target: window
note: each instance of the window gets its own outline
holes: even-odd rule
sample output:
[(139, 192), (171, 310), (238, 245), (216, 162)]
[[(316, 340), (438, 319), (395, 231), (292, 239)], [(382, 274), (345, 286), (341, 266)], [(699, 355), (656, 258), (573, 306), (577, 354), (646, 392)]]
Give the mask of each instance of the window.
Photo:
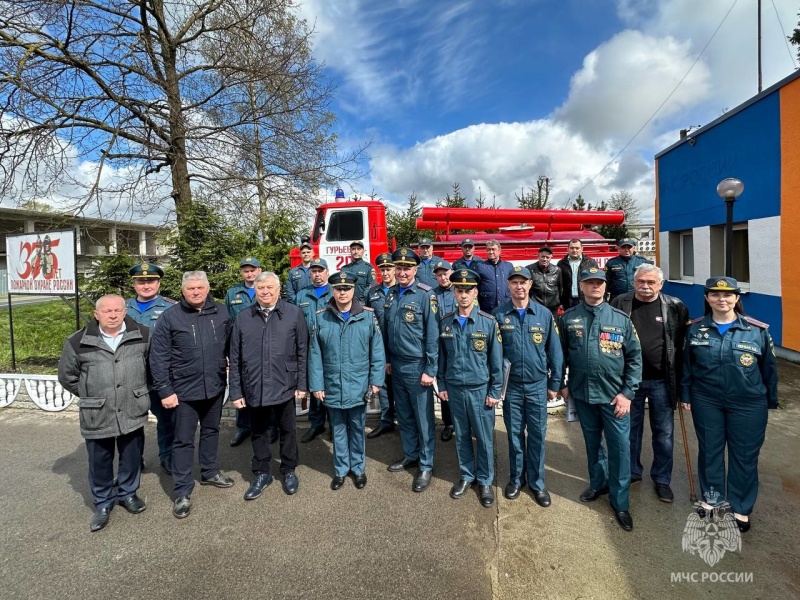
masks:
[(681, 279), (693, 279), (694, 275), (694, 256), (693, 233), (689, 232), (680, 234), (680, 275)]
[[(733, 231), (732, 275), (738, 282), (746, 285), (750, 282), (749, 259), (749, 238), (748, 223), (733, 224)], [(722, 274), (726, 273), (725, 264), (726, 251), (725, 246), (725, 225), (711, 227), (711, 275)]]
[(364, 229), (364, 216), (362, 210), (336, 210), (331, 215), (327, 232), (327, 241), (346, 241), (361, 240), (365, 238)]

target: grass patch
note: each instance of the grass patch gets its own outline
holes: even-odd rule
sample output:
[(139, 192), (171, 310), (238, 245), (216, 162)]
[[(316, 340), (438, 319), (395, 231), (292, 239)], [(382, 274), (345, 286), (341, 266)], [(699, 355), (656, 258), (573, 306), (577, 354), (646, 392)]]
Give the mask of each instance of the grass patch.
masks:
[[(14, 335), (17, 371), (30, 374), (55, 374), (64, 340), (75, 331), (75, 314), (72, 308), (59, 298), (54, 300), (35, 304), (17, 305), (13, 307)], [(11, 350), (8, 309), (0, 310), (0, 372), (11, 372)], [(92, 317), (94, 306), (82, 298), (81, 303), (82, 327), (85, 323), (83, 317)]]

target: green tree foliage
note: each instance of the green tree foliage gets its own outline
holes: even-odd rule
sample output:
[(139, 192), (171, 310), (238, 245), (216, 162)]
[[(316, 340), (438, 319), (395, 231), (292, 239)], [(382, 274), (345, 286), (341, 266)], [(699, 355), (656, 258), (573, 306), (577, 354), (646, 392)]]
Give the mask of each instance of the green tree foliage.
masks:
[(129, 272), (132, 265), (136, 264), (140, 260), (124, 250), (116, 254), (98, 258), (92, 265), (90, 275), (81, 279), (79, 286), (80, 290), (86, 293), (94, 300), (105, 294), (118, 294), (126, 297), (130, 295), (131, 289), (131, 282)]
[(595, 210), (603, 211), (607, 210), (618, 211), (623, 211), (625, 214), (625, 222), (621, 225), (604, 225), (595, 227), (594, 230), (601, 234), (606, 239), (618, 240), (625, 237), (630, 237), (629, 226), (638, 224), (640, 220), (640, 209), (635, 198), (626, 189), (622, 191), (612, 194), (607, 202), (603, 201)]
[(387, 227), (388, 237), (390, 241), (394, 238), (398, 246), (407, 246), (416, 243), (421, 236), (432, 236), (434, 232), (427, 230), (417, 230), (416, 225), (416, 219), (421, 216), (421, 211), (416, 194), (412, 193), (409, 197), (408, 207), (403, 211), (397, 211), (389, 210), (387, 213)]
[(521, 195), (514, 194), (520, 208), (528, 210), (541, 210), (546, 208), (549, 202), (550, 188), (550, 179), (545, 176), (539, 176), (536, 183), (536, 189), (531, 189), (526, 193), (523, 187)]
[[(800, 20), (798, 23), (798, 27), (794, 29), (792, 36), (789, 36), (789, 40), (792, 44), (800, 47)], [(800, 60), (800, 48), (798, 48), (798, 60)], [(800, 13), (798, 13), (798, 17), (800, 17)]]
[(467, 206), (467, 199), (461, 194), (459, 182), (455, 182), (452, 186), (453, 193), (452, 197), (449, 192), (444, 199), (437, 200), (436, 205), (437, 207), (452, 208), (463, 208)]
[[(0, 192), (19, 201), (34, 195), (47, 196), (59, 184), (75, 193), (70, 209), (84, 208), (91, 202), (105, 203), (109, 214), (115, 201), (130, 200), (144, 213), (169, 202), (180, 223), (197, 190), (204, 187), (218, 193), (241, 186), (257, 204), (261, 221), (266, 219), (267, 199), (300, 189), (308, 199), (323, 185), (359, 176), (363, 147), (341, 155), (334, 128), (335, 86), (313, 54), (312, 31), (292, 0), (184, 0), (176, 1), (16, 0), (2, 3), (0, 14), (0, 161)], [(75, 159), (86, 159), (96, 165), (97, 173), (89, 182), (75, 175)], [(121, 172), (125, 175), (105, 176), (107, 172)]]

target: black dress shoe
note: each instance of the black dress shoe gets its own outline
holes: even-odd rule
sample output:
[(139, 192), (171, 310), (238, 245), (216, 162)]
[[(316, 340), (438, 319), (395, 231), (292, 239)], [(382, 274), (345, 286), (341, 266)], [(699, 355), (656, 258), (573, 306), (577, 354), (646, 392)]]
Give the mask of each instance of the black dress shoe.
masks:
[(262, 494), (263, 490), (273, 482), (274, 478), (270, 473), (258, 473), (253, 480), (251, 484), (246, 491), (244, 495), (244, 500), (248, 501), (256, 499)]
[(609, 494), (609, 489), (607, 486), (599, 490), (595, 490), (590, 487), (585, 490), (580, 496), (580, 501), (586, 503), (595, 501), (602, 495)]
[(125, 508), (129, 513), (133, 514), (137, 514), (143, 512), (146, 507), (145, 503), (138, 495), (134, 494), (133, 495), (124, 500), (120, 501), (119, 504)]
[(660, 501), (667, 503), (672, 503), (674, 499), (674, 495), (669, 485), (665, 484), (660, 484), (656, 483), (655, 488), (657, 495)]
[(357, 489), (362, 489), (366, 486), (367, 482), (367, 477), (365, 473), (361, 473), (363, 474), (358, 474), (354, 476), (354, 484)]
[(633, 528), (633, 521), (630, 512), (626, 510), (627, 511), (615, 511), (615, 516), (619, 525), (626, 531), (631, 531)]
[(338, 476), (334, 476), (331, 482), (330, 487), (332, 490), (337, 490), (341, 488), (344, 484), (345, 480), (345, 477)]
[(480, 502), (482, 506), (488, 508), (492, 506), (494, 502), (494, 494), (493, 489), (491, 485), (481, 485), (479, 488), (479, 496)]
[(460, 499), (464, 497), (471, 486), (475, 482), (468, 482), (462, 479), (457, 482), (451, 489), (450, 494), (451, 498), (456, 499)]
[(513, 482), (509, 482), (505, 487), (504, 491), (504, 495), (507, 499), (512, 500), (516, 500), (520, 495), (521, 487), (517, 485), (516, 486)]
[(111, 509), (110, 507), (104, 507), (96, 510), (90, 522), (90, 531), (93, 532), (98, 531), (106, 526), (108, 522)]
[(750, 529), (751, 525), (751, 520), (749, 517), (747, 521), (741, 520), (735, 517), (734, 518), (739, 531), (743, 533), (746, 532)]
[(391, 472), (398, 472), (409, 469), (414, 468), (418, 466), (418, 460), (408, 460), (404, 458), (403, 459), (396, 461), (388, 466), (387, 470)]
[(251, 431), (247, 430), (240, 430), (238, 428), (234, 435), (231, 439), (230, 444), (231, 447), (235, 447), (241, 444), (251, 435)]
[(172, 466), (171, 459), (165, 459), (160, 461), (161, 466), (164, 471), (167, 475), (172, 475)]
[(220, 488), (231, 488), (234, 484), (234, 480), (228, 477), (221, 472), (218, 472), (215, 476), (209, 479), (201, 480), (201, 485), (211, 485)]
[(282, 486), (284, 491), (287, 495), (292, 495), (296, 493), (298, 489), (299, 485), (299, 481), (294, 471), (287, 471), (283, 476)]
[(387, 427), (381, 426), (367, 434), (367, 439), (374, 439), (379, 437), (383, 435), (394, 431), (396, 429), (393, 427)]
[(431, 479), (432, 475), (432, 471), (420, 471), (415, 477), (413, 481), (412, 490), (415, 492), (421, 492), (425, 490), (429, 486)]
[(312, 427), (302, 436), (301, 441), (303, 443), (308, 443), (314, 440), (317, 436), (321, 434), (325, 431), (325, 426), (319, 427)]
[(446, 442), (450, 441), (453, 437), (454, 433), (454, 426), (450, 425), (449, 426), (445, 426), (441, 434), (441, 441)]
[(188, 517), (191, 509), (191, 501), (189, 496), (183, 496), (175, 499), (172, 512), (176, 518), (181, 519)]
[(545, 490), (532, 490), (533, 495), (536, 502), (539, 506), (544, 507), (549, 507), (551, 504), (551, 498), (549, 493)]

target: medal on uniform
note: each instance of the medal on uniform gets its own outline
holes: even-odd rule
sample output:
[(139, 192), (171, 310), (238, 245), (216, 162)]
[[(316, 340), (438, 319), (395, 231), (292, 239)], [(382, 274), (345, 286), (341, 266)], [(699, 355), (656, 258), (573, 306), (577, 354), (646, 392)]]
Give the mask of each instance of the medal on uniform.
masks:
[(743, 353), (740, 358), (740, 362), (743, 366), (748, 367), (749, 367), (753, 364), (755, 359), (753, 355), (749, 353)]

